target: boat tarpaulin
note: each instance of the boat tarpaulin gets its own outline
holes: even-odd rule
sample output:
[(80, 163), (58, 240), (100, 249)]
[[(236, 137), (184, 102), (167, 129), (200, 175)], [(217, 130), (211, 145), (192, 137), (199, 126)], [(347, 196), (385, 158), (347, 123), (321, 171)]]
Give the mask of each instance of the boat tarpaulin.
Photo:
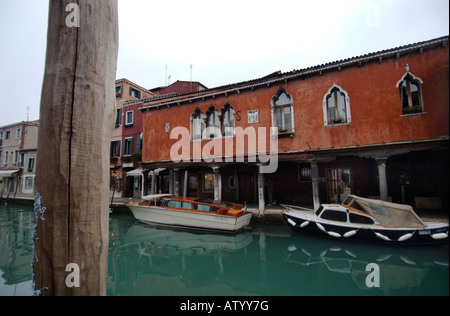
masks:
[(377, 220), (385, 227), (390, 228), (423, 228), (427, 227), (414, 211), (412, 207), (408, 205), (394, 203), (371, 199), (362, 198), (357, 196), (351, 195), (360, 206), (368, 213)]

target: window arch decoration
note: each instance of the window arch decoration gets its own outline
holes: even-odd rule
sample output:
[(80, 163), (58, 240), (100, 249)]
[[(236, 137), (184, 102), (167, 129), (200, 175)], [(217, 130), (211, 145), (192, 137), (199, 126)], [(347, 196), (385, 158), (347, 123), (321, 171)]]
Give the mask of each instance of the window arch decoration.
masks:
[(272, 126), (278, 128), (278, 135), (284, 135), (282, 134), (291, 135), (295, 132), (294, 112), (293, 99), (291, 95), (281, 86), (279, 88), (271, 100)]
[(422, 89), (423, 80), (417, 77), (410, 72), (410, 68), (408, 64), (406, 66), (406, 72), (402, 78), (398, 82), (396, 86), (398, 90), (399, 89), (402, 108), (402, 114), (404, 115), (408, 114), (421, 113), (424, 111)]
[(221, 131), (223, 136), (232, 136), (234, 135), (235, 123), (235, 111), (228, 101), (226, 101), (222, 108), (220, 117), (221, 125)]
[(220, 126), (219, 113), (216, 108), (213, 104), (211, 104), (206, 113), (206, 127), (205, 131), (206, 133), (204, 139), (212, 139), (221, 136), (220, 131)]
[(190, 119), (190, 123), (191, 139), (194, 140), (201, 140), (202, 138), (203, 132), (205, 128), (204, 115), (198, 107), (197, 107), (192, 114)]
[(350, 99), (348, 94), (343, 88), (336, 84), (334, 84), (328, 91), (325, 95), (323, 99), (323, 105), (324, 125), (329, 126), (341, 124), (350, 124), (351, 120)]

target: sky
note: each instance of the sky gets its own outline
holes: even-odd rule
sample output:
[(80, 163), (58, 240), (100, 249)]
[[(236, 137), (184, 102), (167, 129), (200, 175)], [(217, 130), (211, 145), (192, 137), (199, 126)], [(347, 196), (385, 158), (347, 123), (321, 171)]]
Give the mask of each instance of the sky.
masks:
[[(119, 0), (119, 52), (116, 79), (125, 78), (147, 89), (166, 85), (179, 80), (196, 80), (209, 88), (259, 78), (277, 71), (287, 72), (348, 58), (449, 35), (449, 0), (278, 0), (274, 1), (258, 0), (171, 0), (167, 1), (141, 0)], [(40, 98), (44, 73), (48, 16), (48, 0), (0, 0), (0, 27), (3, 31), (0, 47), (0, 86), (2, 90), (0, 102), (0, 126), (27, 120), (39, 119)]]

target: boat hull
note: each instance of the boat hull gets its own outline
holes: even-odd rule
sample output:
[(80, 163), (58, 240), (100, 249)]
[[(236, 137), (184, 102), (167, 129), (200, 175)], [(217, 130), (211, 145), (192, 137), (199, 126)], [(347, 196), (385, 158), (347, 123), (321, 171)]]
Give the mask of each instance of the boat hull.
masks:
[(307, 217), (296, 216), (290, 212), (283, 212), (283, 215), (292, 231), (327, 238), (362, 242), (377, 243), (395, 245), (428, 245), (433, 244), (448, 243), (448, 233), (449, 229), (448, 224), (440, 223), (434, 223), (423, 229), (415, 229), (401, 228), (397, 229), (366, 227), (361, 227), (346, 225), (338, 225), (324, 221), (311, 220)]
[(212, 213), (194, 212), (183, 210), (175, 210), (152, 206), (126, 205), (132, 212), (135, 218), (145, 223), (162, 226), (185, 228), (191, 229), (212, 231), (233, 232), (238, 232), (244, 227), (249, 225), (252, 217), (252, 213), (246, 213), (238, 217), (220, 215)]

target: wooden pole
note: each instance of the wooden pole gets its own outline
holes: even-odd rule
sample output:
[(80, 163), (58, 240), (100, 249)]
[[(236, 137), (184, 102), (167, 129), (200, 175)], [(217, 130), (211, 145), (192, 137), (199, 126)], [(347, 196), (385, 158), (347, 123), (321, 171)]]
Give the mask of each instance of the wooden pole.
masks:
[[(108, 243), (109, 225), (108, 221), (109, 189), (109, 151), (115, 106), (115, 80), (118, 46), (118, 0), (91, 1), (87, 0), (50, 0), (45, 72), (41, 100), (36, 179), (36, 187), (42, 198), (42, 206), (46, 208), (45, 221), (39, 221), (35, 243), (36, 251), (36, 260), (34, 264), (35, 290), (42, 290), (42, 295), (106, 295), (108, 258)], [(65, 270), (73, 264), (79, 266), (79, 275), (75, 269)], [(79, 276), (79, 288), (76, 281)]]

